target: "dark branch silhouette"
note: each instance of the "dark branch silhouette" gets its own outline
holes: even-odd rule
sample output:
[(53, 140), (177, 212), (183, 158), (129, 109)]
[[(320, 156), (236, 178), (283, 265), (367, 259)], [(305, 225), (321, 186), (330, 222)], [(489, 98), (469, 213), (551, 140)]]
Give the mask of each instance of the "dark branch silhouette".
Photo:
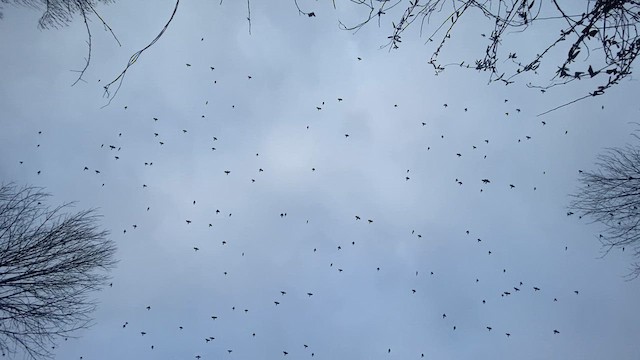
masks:
[[(167, 29), (172, 21), (177, 11), (179, 4), (180, 0), (176, 0), (176, 3), (173, 11), (169, 19), (163, 28), (157, 36), (146, 46), (142, 49), (131, 56), (128, 63), (122, 72), (111, 82), (104, 87), (104, 95), (110, 99), (107, 104), (102, 107), (108, 106), (116, 95), (120, 88), (124, 79), (125, 75), (127, 71), (137, 60), (142, 53), (155, 44), (156, 40), (157, 42)], [(118, 84), (115, 91), (112, 97), (109, 91), (110, 86), (114, 84), (114, 82)]]
[(74, 331), (90, 326), (90, 316), (96, 305), (90, 294), (107, 284), (108, 277), (107, 273), (115, 264), (115, 243), (105, 237), (109, 234), (97, 228), (98, 216), (91, 210), (69, 214), (65, 212), (70, 204), (50, 208), (43, 204), (49, 195), (38, 188), (28, 187), (21, 188), (11, 185), (2, 185), (0, 189), (0, 352), (10, 355), (21, 352), (29, 358), (52, 357), (51, 348), (60, 338), (72, 337)]
[[(624, 249), (629, 248), (635, 258), (640, 258), (640, 147), (628, 145), (621, 148), (612, 148), (598, 156), (597, 169), (593, 171), (581, 171), (579, 180), (581, 185), (576, 193), (572, 195), (570, 207), (572, 211), (581, 216), (590, 218), (593, 223), (600, 223), (603, 227), (603, 232), (597, 236), (603, 247), (604, 257), (614, 248)], [(633, 264), (632, 272), (628, 275), (632, 280), (640, 275), (640, 261)]]
[[(631, 74), (631, 66), (640, 51), (640, 38), (637, 28), (640, 17), (640, 0), (589, 0), (584, 2), (585, 8), (581, 14), (568, 14), (559, 4), (557, 0), (547, 2), (532, 0), (489, 0), (480, 2), (473, 0), (454, 1), (436, 0), (350, 0), (367, 11), (365, 17), (352, 26), (339, 22), (342, 29), (356, 32), (375, 19), (379, 25), (383, 16), (395, 17), (388, 41), (384, 46), (391, 50), (398, 49), (405, 31), (418, 20), (421, 34), (433, 20), (436, 26), (426, 42), (438, 41), (429, 63), (438, 75), (449, 66), (456, 66), (490, 73), (489, 82), (499, 82), (509, 86), (517, 77), (525, 73), (536, 75), (547, 74), (549, 79), (536, 84), (530, 82), (526, 85), (544, 92), (556, 86), (569, 84), (577, 80), (590, 80), (594, 89), (590, 92), (549, 111), (553, 111), (587, 98), (601, 95)], [(478, 12), (492, 23), (483, 34), (481, 27), (477, 31), (488, 43), (483, 54), (476, 59), (443, 65), (438, 61), (446, 45), (453, 36), (453, 31), (463, 18), (473, 11)], [(558, 29), (558, 35), (540, 48), (533, 57), (521, 60), (517, 52), (502, 44), (508, 39), (517, 41), (516, 34), (530, 30), (534, 23), (544, 22), (544, 26)], [(553, 50), (567, 55), (556, 66), (556, 73), (548, 73), (542, 67), (545, 57)]]
[[(99, 3), (108, 4), (113, 2), (113, 0), (0, 0), (0, 4), (7, 3), (29, 7), (44, 11), (38, 22), (38, 26), (42, 29), (57, 28), (69, 25), (73, 21), (74, 15), (80, 15), (84, 22), (87, 34), (88, 55), (85, 59), (85, 66), (80, 70), (72, 70), (79, 73), (78, 78), (73, 82), (72, 86), (83, 80), (82, 77), (90, 65), (92, 50), (92, 36), (89, 24), (89, 16), (92, 14), (97, 17), (107, 31), (109, 31), (120, 47), (120, 42), (111, 28), (95, 9), (95, 5)], [(0, 8), (0, 20), (2, 17), (1, 6)]]

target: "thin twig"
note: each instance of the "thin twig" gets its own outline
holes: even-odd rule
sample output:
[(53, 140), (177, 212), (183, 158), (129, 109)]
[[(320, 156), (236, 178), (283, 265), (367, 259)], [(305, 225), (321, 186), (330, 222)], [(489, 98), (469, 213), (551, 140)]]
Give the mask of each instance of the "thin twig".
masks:
[[(127, 71), (137, 60), (142, 53), (153, 45), (160, 39), (169, 26), (175, 15), (177, 11), (180, 0), (176, 0), (176, 4), (173, 11), (171, 16), (168, 21), (158, 35), (149, 44), (139, 51), (132, 55), (128, 63), (125, 68), (113, 81), (108, 84), (104, 86), (105, 94), (109, 99), (108, 103), (101, 108), (108, 106), (117, 94), (121, 86)], [(118, 81), (118, 85), (113, 95), (114, 96), (110, 96), (109, 87)]]
[(249, 29), (249, 35), (251, 35), (251, 13), (250, 4), (250, 0), (247, 0), (247, 3), (248, 17), (247, 17)]
[(86, 28), (87, 34), (88, 54), (85, 60), (85, 65), (82, 70), (78, 70), (75, 72), (79, 72), (78, 78), (73, 82), (72, 86), (76, 85), (80, 80), (84, 81), (82, 77), (88, 68), (90, 64), (91, 57), (92, 51), (92, 37), (90, 29), (85, 11), (83, 7), (79, 6), (84, 22)]

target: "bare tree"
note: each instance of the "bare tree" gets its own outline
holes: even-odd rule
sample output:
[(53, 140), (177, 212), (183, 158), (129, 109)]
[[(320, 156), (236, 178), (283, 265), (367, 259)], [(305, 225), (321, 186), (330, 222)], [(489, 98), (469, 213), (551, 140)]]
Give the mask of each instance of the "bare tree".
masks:
[[(601, 223), (604, 227), (604, 231), (598, 237), (603, 246), (604, 256), (610, 252), (613, 248), (628, 249), (632, 251), (635, 258), (640, 258), (640, 147), (628, 145), (622, 148), (613, 148), (600, 155), (596, 164), (598, 170), (581, 172), (579, 180), (581, 184), (578, 191), (572, 195), (572, 200), (570, 206), (572, 210), (568, 215), (575, 211), (581, 217), (588, 217), (595, 223)], [(629, 278), (637, 278), (640, 274), (640, 261), (633, 263)]]
[[(568, 84), (581, 79), (593, 79), (593, 90), (581, 97), (554, 108), (550, 111), (590, 97), (602, 95), (607, 90), (631, 74), (631, 66), (640, 51), (640, 38), (637, 27), (640, 19), (640, 0), (590, 0), (579, 2), (583, 9), (580, 14), (572, 14), (559, 4), (576, 7), (571, 1), (511, 0), (349, 0), (365, 10), (365, 17), (351, 26), (340, 22), (341, 29), (357, 31), (371, 22), (381, 25), (381, 19), (391, 16), (393, 20), (388, 41), (383, 47), (397, 49), (405, 32), (417, 22), (421, 33), (429, 31), (427, 42), (436, 41), (437, 45), (429, 61), (438, 75), (448, 66), (464, 67), (490, 73), (489, 82), (513, 83), (516, 78), (526, 73), (537, 75), (545, 58), (554, 50), (564, 54), (564, 59), (542, 72), (549, 77), (540, 83), (528, 83), (529, 87), (537, 88), (544, 92), (555, 86)], [(474, 12), (489, 20), (486, 29), (478, 25), (475, 33), (482, 36), (487, 43), (484, 53), (473, 59), (462, 59), (452, 64), (442, 65), (439, 58), (447, 43), (455, 34), (454, 30)], [(513, 41), (506, 41), (542, 22), (548, 28), (558, 29), (557, 36), (536, 49), (533, 56), (519, 54), (512, 47)], [(528, 42), (527, 47), (536, 46)], [(532, 31), (540, 31), (539, 26)], [(509, 44), (505, 50), (503, 43)], [(436, 23), (429, 29), (431, 22)]]
[(117, 263), (114, 258), (116, 247), (114, 242), (106, 238), (108, 233), (97, 228), (98, 216), (91, 210), (69, 214), (64, 211), (68, 209), (69, 203), (51, 209), (43, 203), (49, 195), (38, 188), (30, 187), (19, 188), (13, 185), (1, 185), (0, 190), (0, 350), (3, 355), (21, 352), (34, 359), (53, 356), (52, 350), (58, 340), (71, 336), (74, 331), (88, 327), (91, 321), (90, 315), (96, 306), (95, 300), (90, 297), (91, 293), (101, 288), (108, 280), (107, 272)]

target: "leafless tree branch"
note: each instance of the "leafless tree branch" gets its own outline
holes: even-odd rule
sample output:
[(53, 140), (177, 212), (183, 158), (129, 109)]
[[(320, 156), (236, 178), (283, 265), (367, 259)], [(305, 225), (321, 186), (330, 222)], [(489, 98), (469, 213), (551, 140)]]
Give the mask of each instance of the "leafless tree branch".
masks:
[[(527, 84), (533, 88), (537, 88), (544, 92), (556, 86), (569, 84), (577, 80), (591, 81), (594, 85), (594, 90), (583, 96), (565, 103), (541, 115), (591, 97), (599, 96), (631, 74), (631, 66), (640, 52), (640, 38), (637, 28), (640, 17), (640, 0), (586, 0), (586, 10), (580, 15), (566, 13), (557, 0), (550, 2), (531, 0), (393, 0), (350, 0), (355, 4), (362, 7), (365, 14), (360, 22), (352, 26), (347, 26), (340, 22), (340, 27), (345, 30), (358, 31), (374, 19), (380, 20), (383, 16), (398, 16), (391, 23), (392, 27), (388, 42), (384, 46), (391, 50), (399, 48), (404, 32), (420, 19), (420, 34), (429, 22), (437, 17), (441, 19), (427, 42), (440, 39), (429, 61), (437, 75), (445, 70), (446, 65), (440, 65), (439, 58), (444, 48), (453, 35), (453, 31), (460, 22), (462, 16), (472, 10), (478, 11), (493, 24), (486, 32), (478, 31), (488, 42), (482, 57), (472, 61), (457, 61), (456, 65), (489, 73), (489, 82), (500, 82), (506, 85), (513, 83), (517, 77), (525, 73), (537, 74), (546, 56), (554, 49), (566, 54), (554, 76), (540, 84)], [(543, 21), (558, 28), (559, 35), (541, 48), (530, 60), (520, 60), (516, 51), (503, 50), (503, 40), (515, 33), (527, 31), (531, 25)], [(577, 61), (581, 53), (587, 54), (581, 64)], [(500, 59), (510, 60), (506, 70), (503, 64)], [(390, 10), (397, 6), (402, 12)], [(543, 12), (543, 6), (548, 6), (547, 12)], [(297, 0), (293, 1), (299, 10)]]
[(60, 338), (69, 337), (76, 330), (88, 327), (91, 322), (90, 316), (96, 305), (90, 294), (105, 285), (108, 279), (108, 271), (115, 266), (115, 243), (107, 238), (108, 233), (97, 228), (98, 216), (91, 210), (69, 214), (65, 212), (71, 204), (50, 208), (43, 204), (49, 196), (40, 189), (31, 187), (18, 188), (13, 185), (1, 185), (0, 190), (0, 352), (11, 355), (20, 352), (33, 359), (52, 356), (50, 349)]
[[(577, 192), (571, 196), (570, 208), (581, 217), (587, 217), (594, 223), (602, 224), (605, 230), (597, 236), (603, 247), (603, 257), (614, 248), (629, 249), (636, 258), (640, 258), (640, 147), (628, 145), (621, 148), (611, 148), (599, 156), (596, 164), (597, 170), (582, 172), (579, 179), (580, 185)], [(640, 263), (636, 263), (629, 275), (633, 278), (640, 276)]]
[[(119, 90), (121, 86), (127, 71), (137, 60), (141, 54), (156, 43), (164, 33), (167, 29), (172, 21), (177, 11), (180, 0), (176, 0), (176, 3), (173, 11), (169, 19), (163, 28), (157, 36), (147, 45), (142, 49), (131, 56), (128, 63), (122, 72), (112, 81), (108, 84), (104, 86), (104, 95), (109, 99), (108, 103), (103, 106), (104, 107), (108, 106), (116, 95)], [(118, 84), (115, 91), (112, 97), (109, 91), (110, 86), (114, 84), (114, 82)]]

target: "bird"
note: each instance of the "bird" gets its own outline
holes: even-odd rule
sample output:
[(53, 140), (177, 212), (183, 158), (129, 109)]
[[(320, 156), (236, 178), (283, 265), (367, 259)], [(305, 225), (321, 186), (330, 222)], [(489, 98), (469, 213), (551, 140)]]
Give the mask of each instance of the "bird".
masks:
[(555, 334), (559, 334), (560, 332), (558, 330), (554, 329), (553, 332)]
[(508, 337), (510, 337), (511, 334), (510, 333), (506, 333), (504, 334)]
[(280, 291), (282, 295), (286, 295), (286, 292), (284, 291)]
[(227, 176), (230, 172), (229, 170), (225, 170), (224, 172)]
[(487, 331), (491, 331), (492, 329), (492, 327), (487, 326), (486, 328), (489, 330)]
[(191, 224), (192, 221), (190, 220), (185, 220), (187, 224)]
[(490, 183), (490, 180), (488, 179), (482, 179), (482, 182), (486, 184)]
[(142, 336), (143, 336), (147, 333), (143, 331), (141, 332), (140, 332)]
[(539, 291), (540, 289), (541, 288), (535, 287), (533, 287), (534, 291)]
[(310, 297), (314, 294), (309, 292), (306, 294)]
[(193, 247), (194, 251), (198, 251), (200, 249), (197, 247)]
[(276, 306), (280, 304), (278, 301), (274, 301), (274, 303)]
[(147, 306), (146, 309), (149, 310), (151, 309), (151, 306)]

